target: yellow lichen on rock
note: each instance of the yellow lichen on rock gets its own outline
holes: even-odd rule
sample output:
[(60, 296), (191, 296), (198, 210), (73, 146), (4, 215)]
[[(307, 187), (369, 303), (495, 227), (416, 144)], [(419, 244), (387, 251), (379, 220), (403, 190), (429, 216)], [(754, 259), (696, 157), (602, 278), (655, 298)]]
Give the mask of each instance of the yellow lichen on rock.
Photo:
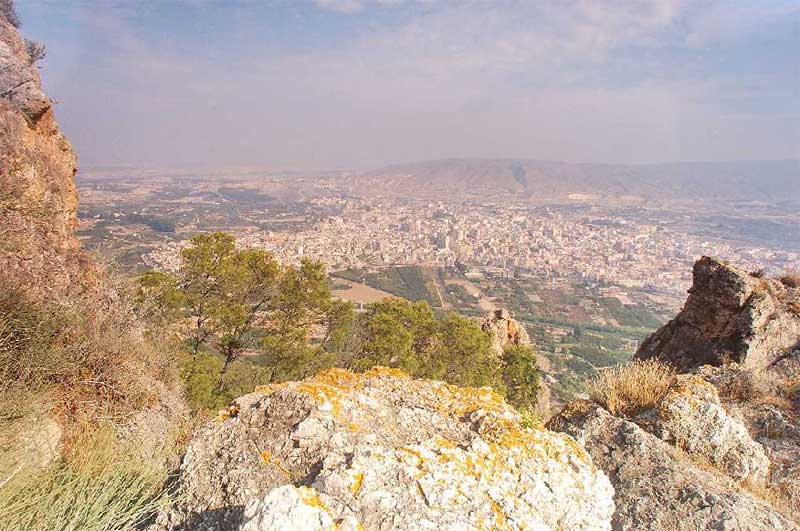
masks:
[(230, 418), (236, 417), (239, 412), (239, 407), (238, 403), (234, 402), (228, 407), (219, 411), (216, 419), (218, 422), (222, 422)]
[(356, 472), (352, 475), (354, 480), (350, 489), (353, 496), (356, 496), (360, 490), (362, 486), (364, 477), (363, 473)]
[(382, 366), (376, 366), (364, 372), (364, 377), (368, 378), (383, 377), (401, 378), (406, 379), (410, 379), (410, 376), (402, 370), (398, 368), (393, 368)]

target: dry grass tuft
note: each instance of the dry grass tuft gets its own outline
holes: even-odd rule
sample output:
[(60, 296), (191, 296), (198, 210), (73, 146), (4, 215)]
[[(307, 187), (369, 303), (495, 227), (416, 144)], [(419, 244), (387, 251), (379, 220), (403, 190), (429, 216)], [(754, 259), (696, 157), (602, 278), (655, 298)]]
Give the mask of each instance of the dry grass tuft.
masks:
[(162, 488), (167, 476), (163, 470), (138, 458), (135, 449), (121, 445), (116, 440), (113, 428), (107, 426), (82, 433), (71, 454), (44, 470), (0, 470), (0, 531), (74, 529), (90, 531), (109, 531), (137, 529), (150, 519), (162, 505), (169, 501), (169, 493)]
[(603, 371), (590, 381), (588, 385), (588, 390), (591, 400), (603, 407), (613, 414), (630, 417), (652, 408), (665, 394), (675, 373), (675, 369), (671, 365), (654, 359), (648, 360), (636, 360), (624, 366)]
[(800, 288), (800, 272), (796, 271), (787, 271), (782, 274), (778, 279), (781, 283), (790, 288)]

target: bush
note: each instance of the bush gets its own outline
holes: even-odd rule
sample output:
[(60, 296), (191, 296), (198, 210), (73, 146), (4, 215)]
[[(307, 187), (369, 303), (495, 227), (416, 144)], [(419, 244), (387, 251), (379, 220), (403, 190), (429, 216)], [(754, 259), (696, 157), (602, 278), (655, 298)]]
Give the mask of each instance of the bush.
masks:
[(24, 41), (27, 54), (29, 58), (29, 64), (33, 64), (39, 61), (44, 59), (46, 55), (46, 50), (44, 45), (36, 41), (26, 38)]
[(541, 382), (541, 372), (538, 367), (535, 354), (530, 347), (518, 346), (511, 346), (504, 350), (503, 359), (502, 378), (504, 383), (506, 399), (517, 408), (522, 411), (532, 411), (536, 408)]
[(653, 407), (665, 394), (670, 384), (675, 371), (672, 366), (658, 360), (637, 360), (627, 365), (611, 369), (605, 369), (589, 382), (587, 387), (590, 399), (603, 407), (613, 414), (618, 414), (630, 417)]
[(2, 17), (9, 23), (14, 27), (19, 28), (21, 24), (21, 22), (16, 12), (13, 0), (0, 0), (0, 17)]
[(153, 516), (170, 497), (162, 488), (166, 477), (160, 469), (137, 458), (133, 448), (119, 447), (112, 428), (106, 428), (84, 433), (75, 442), (72, 454), (43, 471), (0, 470), (0, 531), (75, 529), (87, 531), (109, 531), (135, 529)]
[(158, 382), (171, 387), (178, 381), (171, 348), (154, 342), (134, 313), (127, 286), (112, 275), (98, 272), (93, 288), (83, 294), (46, 301), (38, 299), (21, 286), (8, 283), (0, 288), (0, 425), (24, 415), (29, 396), (46, 397), (54, 402), (55, 413), (67, 421), (82, 416), (93, 418), (118, 418), (158, 402)]
[(796, 271), (786, 271), (779, 277), (779, 281), (787, 287), (794, 288), (800, 288), (800, 272)]

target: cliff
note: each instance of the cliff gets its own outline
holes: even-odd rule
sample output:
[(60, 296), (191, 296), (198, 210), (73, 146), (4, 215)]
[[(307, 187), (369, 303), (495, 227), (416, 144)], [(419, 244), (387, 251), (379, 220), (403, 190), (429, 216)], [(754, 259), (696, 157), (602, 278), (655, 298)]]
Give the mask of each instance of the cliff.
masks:
[(0, 270), (6, 278), (15, 279), (41, 291), (62, 291), (78, 285), (86, 275), (88, 263), (73, 232), (77, 225), (78, 198), (73, 178), (76, 171), (76, 158), (70, 144), (61, 132), (55, 120), (52, 103), (42, 91), (39, 72), (24, 40), (9, 22), (0, 16)]

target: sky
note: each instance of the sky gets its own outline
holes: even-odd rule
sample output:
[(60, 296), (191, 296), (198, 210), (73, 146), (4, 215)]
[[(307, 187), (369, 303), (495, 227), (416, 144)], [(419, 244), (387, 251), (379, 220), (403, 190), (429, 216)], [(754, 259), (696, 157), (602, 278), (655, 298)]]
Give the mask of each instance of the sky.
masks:
[(249, 167), (304, 170), (373, 168), (390, 163), (454, 157), (507, 157), (580, 162), (648, 162), (800, 158), (800, 0), (18, 0), (23, 34), (47, 45), (47, 56), (41, 65), (45, 90), (57, 103), (56, 116), (77, 150), (81, 165)]

